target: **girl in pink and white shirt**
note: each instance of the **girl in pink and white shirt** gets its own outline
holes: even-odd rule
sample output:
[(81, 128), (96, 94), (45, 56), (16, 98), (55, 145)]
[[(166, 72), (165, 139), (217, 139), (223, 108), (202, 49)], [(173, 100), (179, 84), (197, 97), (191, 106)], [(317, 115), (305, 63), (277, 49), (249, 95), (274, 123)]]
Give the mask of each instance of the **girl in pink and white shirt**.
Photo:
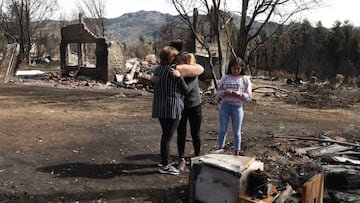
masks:
[(218, 96), (221, 100), (219, 111), (219, 116), (220, 126), (218, 144), (219, 149), (223, 149), (225, 145), (229, 119), (231, 118), (232, 122), (233, 136), (234, 155), (240, 155), (241, 147), (241, 130), (244, 113), (243, 110), (243, 105), (245, 101), (249, 101), (252, 96), (252, 88), (250, 78), (245, 74), (245, 70), (246, 66), (244, 62), (241, 58), (235, 58), (229, 62), (227, 74), (221, 78), (217, 92)]

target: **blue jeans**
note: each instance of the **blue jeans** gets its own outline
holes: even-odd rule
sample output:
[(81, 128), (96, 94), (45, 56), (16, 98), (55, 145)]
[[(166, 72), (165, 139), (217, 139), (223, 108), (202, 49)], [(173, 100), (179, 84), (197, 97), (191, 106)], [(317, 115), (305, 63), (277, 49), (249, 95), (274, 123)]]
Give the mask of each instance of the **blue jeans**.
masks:
[(234, 150), (240, 150), (241, 148), (241, 128), (243, 119), (243, 115), (244, 115), (242, 106), (230, 104), (228, 103), (222, 102), (220, 105), (219, 111), (220, 129), (219, 133), (218, 146), (219, 148), (223, 148), (225, 145), (229, 119), (231, 118), (232, 121), (233, 139)]

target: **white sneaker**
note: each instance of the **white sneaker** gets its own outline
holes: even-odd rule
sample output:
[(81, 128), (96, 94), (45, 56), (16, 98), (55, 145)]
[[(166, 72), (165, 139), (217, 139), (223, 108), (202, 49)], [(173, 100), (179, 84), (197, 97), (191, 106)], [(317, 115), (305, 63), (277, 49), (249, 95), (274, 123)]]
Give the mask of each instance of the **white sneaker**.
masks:
[(223, 154), (224, 153), (224, 149), (222, 148), (217, 150), (216, 150), (211, 153), (218, 154)]
[(183, 158), (181, 159), (180, 159), (179, 163), (177, 168), (179, 168), (177, 169), (181, 171), (185, 170), (186, 164), (186, 162), (184, 158)]
[(169, 165), (165, 166), (167, 165), (164, 165), (159, 168), (159, 172), (163, 174), (179, 175), (180, 173), (180, 171), (176, 168), (170, 164)]
[[(161, 167), (162, 165), (161, 159), (157, 164), (158, 167)], [(168, 164), (173, 165), (173, 162), (171, 161), (168, 162), (170, 163)]]

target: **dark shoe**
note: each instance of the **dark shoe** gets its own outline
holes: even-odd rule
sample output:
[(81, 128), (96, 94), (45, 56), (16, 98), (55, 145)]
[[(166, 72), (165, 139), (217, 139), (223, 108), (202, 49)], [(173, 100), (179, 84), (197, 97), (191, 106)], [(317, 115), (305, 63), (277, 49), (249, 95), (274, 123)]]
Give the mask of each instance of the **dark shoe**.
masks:
[(240, 156), (244, 156), (243, 151), (239, 150), (235, 150), (234, 155)]

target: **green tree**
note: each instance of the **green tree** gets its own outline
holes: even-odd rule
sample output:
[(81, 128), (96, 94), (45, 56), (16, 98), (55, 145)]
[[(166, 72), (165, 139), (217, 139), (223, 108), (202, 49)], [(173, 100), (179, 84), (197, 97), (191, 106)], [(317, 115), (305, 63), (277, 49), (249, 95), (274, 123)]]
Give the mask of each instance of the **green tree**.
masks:
[(315, 59), (315, 63), (313, 68), (311, 74), (315, 76), (322, 77), (324, 74), (323, 70), (322, 72), (322, 67), (329, 67), (328, 52), (329, 34), (329, 32), (327, 28), (323, 27), (322, 23), (318, 22), (313, 32), (315, 44), (313, 48), (315, 51), (316, 49), (314, 56), (313, 56)]
[[(259, 34), (270, 21), (278, 23), (280, 25), (285, 25), (293, 16), (302, 12), (322, 5), (323, 0), (317, 0), (313, 1), (309, 0), (269, 0), (265, 1), (261, 0), (242, 0), (241, 9), (240, 27), (237, 34), (238, 38), (236, 50), (236, 55), (243, 58), (247, 58), (248, 48), (249, 43), (255, 39), (256, 39)], [(267, 41), (267, 39), (262, 39), (263, 43)], [(260, 22), (256, 27), (255, 24)]]

